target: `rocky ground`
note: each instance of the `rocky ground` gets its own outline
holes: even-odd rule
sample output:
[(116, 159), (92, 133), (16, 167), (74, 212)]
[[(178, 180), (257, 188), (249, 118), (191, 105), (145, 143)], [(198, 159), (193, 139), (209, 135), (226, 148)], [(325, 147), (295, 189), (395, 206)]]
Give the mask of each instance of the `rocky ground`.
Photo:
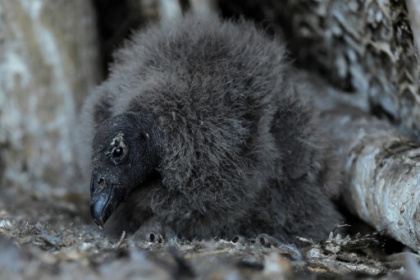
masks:
[(90, 218), (87, 197), (77, 194), (54, 195), (48, 197), (2, 189), (0, 201), (0, 279), (192, 279), (403, 279), (420, 279), (420, 269), (417, 263), (418, 256), (408, 252), (386, 253), (383, 247), (384, 239), (377, 233), (344, 237), (333, 233), (323, 241), (315, 244), (307, 240), (307, 246), (298, 250), (293, 246), (280, 243), (263, 234), (251, 240), (238, 236), (231, 240), (217, 240), (188, 242), (177, 240), (166, 241), (157, 239), (153, 242), (135, 240), (130, 234), (122, 232), (117, 236), (110, 235), (96, 227)]

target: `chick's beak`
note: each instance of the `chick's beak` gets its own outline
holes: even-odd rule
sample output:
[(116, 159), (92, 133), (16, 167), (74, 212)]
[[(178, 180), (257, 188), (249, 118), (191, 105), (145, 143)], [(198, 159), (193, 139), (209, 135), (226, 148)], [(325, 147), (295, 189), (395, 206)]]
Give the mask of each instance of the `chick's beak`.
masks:
[(91, 188), (91, 197), (90, 206), (91, 214), (95, 222), (101, 229), (105, 223), (114, 211), (118, 206), (120, 202), (118, 192), (118, 188), (115, 188), (114, 185), (109, 183), (99, 172), (93, 171), (92, 173), (90, 190)]

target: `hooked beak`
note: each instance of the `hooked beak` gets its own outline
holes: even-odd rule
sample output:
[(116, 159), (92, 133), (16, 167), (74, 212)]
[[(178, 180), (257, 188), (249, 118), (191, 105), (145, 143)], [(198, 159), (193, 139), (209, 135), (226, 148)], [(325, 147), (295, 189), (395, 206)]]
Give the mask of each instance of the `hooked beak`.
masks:
[(120, 188), (115, 188), (113, 184), (111, 184), (103, 177), (98, 172), (94, 171), (92, 173), (90, 190), (91, 188), (91, 197), (90, 206), (91, 214), (95, 222), (101, 229), (105, 223), (114, 211), (118, 206), (121, 200), (120, 201), (118, 193)]

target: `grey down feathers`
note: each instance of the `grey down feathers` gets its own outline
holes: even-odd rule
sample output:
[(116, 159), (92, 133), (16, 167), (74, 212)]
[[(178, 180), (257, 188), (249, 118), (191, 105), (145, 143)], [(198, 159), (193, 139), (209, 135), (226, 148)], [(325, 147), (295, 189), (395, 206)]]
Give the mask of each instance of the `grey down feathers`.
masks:
[(200, 17), (190, 15), (137, 33), (115, 54), (115, 61), (110, 68), (110, 76), (86, 100), (82, 114), (83, 144), (90, 149), (82, 159), (86, 164), (84, 170), (92, 169), (91, 190), (91, 211), (96, 223), (102, 226), (124, 200), (134, 206), (118, 213), (136, 220), (136, 227), (155, 219), (173, 230), (178, 236), (190, 239), (220, 237), (230, 238), (236, 235), (253, 237), (262, 232), (293, 243), (297, 235), (317, 239), (325, 237), (342, 218), (330, 200), (331, 190), (338, 184), (332, 166), (328, 143), (320, 125), (313, 119), (311, 112), (294, 87), (293, 71), (285, 58), (285, 50), (280, 40), (271, 38), (252, 24), (243, 20), (237, 22), (223, 21), (214, 16)]

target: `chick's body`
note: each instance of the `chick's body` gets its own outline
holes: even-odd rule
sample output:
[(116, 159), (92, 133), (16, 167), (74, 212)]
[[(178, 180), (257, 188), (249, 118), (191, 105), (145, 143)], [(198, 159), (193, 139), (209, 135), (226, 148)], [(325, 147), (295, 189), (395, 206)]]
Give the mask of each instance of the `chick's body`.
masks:
[[(204, 18), (189, 16), (138, 33), (117, 52), (110, 76), (88, 99), (84, 107), (83, 119), (86, 141), (91, 143), (96, 129), (108, 120), (129, 112), (146, 114), (153, 119), (160, 132), (162, 144), (162, 154), (156, 169), (160, 176), (138, 182), (128, 196), (136, 205), (135, 211), (140, 220), (153, 216), (171, 227), (178, 235), (189, 238), (231, 237), (238, 234), (251, 237), (262, 232), (291, 241), (298, 235), (318, 239), (326, 236), (340, 220), (340, 216), (329, 199), (328, 184), (337, 184), (329, 164), (330, 157), (326, 151), (322, 131), (313, 120), (310, 111), (294, 90), (292, 72), (284, 58), (284, 48), (280, 42), (267, 36), (248, 22), (223, 22), (212, 16)], [(129, 177), (141, 171), (131, 169), (121, 176)], [(93, 169), (100, 169), (102, 163), (93, 161)]]

